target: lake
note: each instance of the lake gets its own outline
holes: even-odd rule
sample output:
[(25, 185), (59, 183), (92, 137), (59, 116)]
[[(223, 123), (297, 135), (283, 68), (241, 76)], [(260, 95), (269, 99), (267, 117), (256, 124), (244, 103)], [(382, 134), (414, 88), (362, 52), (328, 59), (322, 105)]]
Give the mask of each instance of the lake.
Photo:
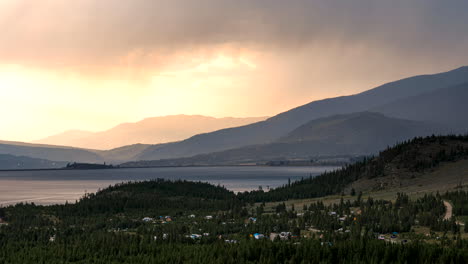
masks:
[(37, 204), (53, 204), (69, 202), (74, 202), (85, 194), (85, 192), (91, 193), (117, 183), (132, 181), (139, 181), (160, 178), (175, 180), (180, 179), (192, 181), (200, 181), (223, 186), (235, 192), (248, 191), (258, 189), (260, 185), (265, 190), (286, 184), (289, 180), (294, 181), (299, 180), (303, 177), (315, 176), (324, 172), (336, 169), (336, 167), (265, 167), (247, 166), (245, 167), (179, 167), (157, 168), (134, 168), (99, 170), (59, 170), (29, 171), (0, 171), (0, 205), (4, 206), (21, 202), (33, 202)]

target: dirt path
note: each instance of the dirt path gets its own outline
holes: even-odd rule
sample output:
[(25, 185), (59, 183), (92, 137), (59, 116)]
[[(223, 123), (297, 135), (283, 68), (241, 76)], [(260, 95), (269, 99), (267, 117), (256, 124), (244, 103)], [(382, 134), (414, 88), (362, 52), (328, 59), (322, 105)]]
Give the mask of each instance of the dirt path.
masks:
[(446, 209), (445, 215), (443, 219), (445, 220), (449, 220), (452, 216), (452, 206), (449, 202), (445, 201), (443, 201), (444, 205), (445, 205)]

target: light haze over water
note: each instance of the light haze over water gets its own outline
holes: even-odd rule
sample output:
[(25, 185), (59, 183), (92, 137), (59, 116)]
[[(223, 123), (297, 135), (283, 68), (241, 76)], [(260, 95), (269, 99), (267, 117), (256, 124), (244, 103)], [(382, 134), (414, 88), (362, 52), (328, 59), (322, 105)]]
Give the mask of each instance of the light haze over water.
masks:
[(37, 204), (52, 204), (70, 202), (74, 202), (85, 194), (85, 192), (91, 193), (117, 183), (132, 181), (139, 181), (160, 178), (175, 180), (180, 179), (192, 181), (200, 181), (223, 186), (235, 192), (248, 191), (258, 189), (260, 185), (265, 190), (283, 185), (291, 178), (291, 182), (320, 174), (325, 171), (330, 171), (336, 169), (335, 167), (172, 167), (170, 168), (145, 168), (98, 170), (55, 170), (33, 171), (0, 171), (0, 205), (4, 206), (21, 202), (33, 202)]

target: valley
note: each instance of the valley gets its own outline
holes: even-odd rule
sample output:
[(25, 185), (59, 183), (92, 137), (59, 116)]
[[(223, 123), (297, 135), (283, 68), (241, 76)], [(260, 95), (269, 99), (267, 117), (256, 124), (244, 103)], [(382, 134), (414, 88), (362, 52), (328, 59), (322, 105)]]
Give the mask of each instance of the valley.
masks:
[[(467, 136), (434, 136), (413, 139), (382, 151), (379, 155), (315, 177), (304, 178), (267, 190), (259, 189), (235, 193), (222, 186), (196, 181), (156, 179), (115, 184), (94, 193), (87, 193), (75, 203), (44, 206), (22, 203), (0, 208), (0, 241), (4, 245), (0, 250), (0, 261), (17, 261), (16, 256), (22, 256), (22, 263), (32, 263), (38, 260), (50, 263), (81, 261), (91, 257), (99, 262), (116, 261), (127, 263), (146, 261), (188, 261), (198, 263), (220, 261), (233, 264), (246, 256), (254, 262), (266, 259), (285, 261), (292, 258), (297, 260), (330, 258), (337, 262), (345, 262), (358, 263), (364, 259), (369, 262), (376, 261), (376, 256), (394, 253), (388, 261), (405, 263), (405, 254), (420, 252), (417, 256), (420, 261), (461, 261), (467, 259), (465, 241), (468, 237), (465, 221), (468, 217), (468, 169), (468, 145)], [(129, 247), (138, 248), (139, 253), (137, 257), (124, 249)], [(241, 257), (231, 251), (243, 252)], [(121, 251), (117, 256), (113, 251)]]

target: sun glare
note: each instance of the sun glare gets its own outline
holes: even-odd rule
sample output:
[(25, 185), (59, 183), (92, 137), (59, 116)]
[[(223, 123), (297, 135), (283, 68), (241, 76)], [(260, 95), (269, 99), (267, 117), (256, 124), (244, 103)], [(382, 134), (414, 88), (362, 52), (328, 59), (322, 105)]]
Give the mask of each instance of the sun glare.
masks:
[[(141, 79), (131, 78), (125, 80), (125, 76), (109, 75), (99, 78), (65, 70), (53, 71), (44, 71), (28, 68), (18, 65), (5, 65), (0, 67), (0, 79), (2, 120), (8, 123), (15, 123), (15, 130), (2, 127), (2, 137), (19, 140), (31, 139), (62, 131), (64, 127), (97, 130), (106, 129), (124, 120), (135, 121), (144, 117), (174, 114), (202, 114), (215, 116), (229, 115), (224, 113), (222, 99), (230, 98), (235, 99), (246, 76), (253, 74), (257, 67), (252, 58), (245, 56), (235, 56), (221, 53), (210, 57), (186, 56), (192, 63), (182, 66), (176, 65), (170, 68), (153, 70), (149, 67), (140, 75)], [(42, 123), (39, 130), (34, 132), (34, 136), (29, 132), (33, 122)], [(26, 123), (18, 120), (33, 120)], [(14, 111), (14, 115), (8, 114)]]

